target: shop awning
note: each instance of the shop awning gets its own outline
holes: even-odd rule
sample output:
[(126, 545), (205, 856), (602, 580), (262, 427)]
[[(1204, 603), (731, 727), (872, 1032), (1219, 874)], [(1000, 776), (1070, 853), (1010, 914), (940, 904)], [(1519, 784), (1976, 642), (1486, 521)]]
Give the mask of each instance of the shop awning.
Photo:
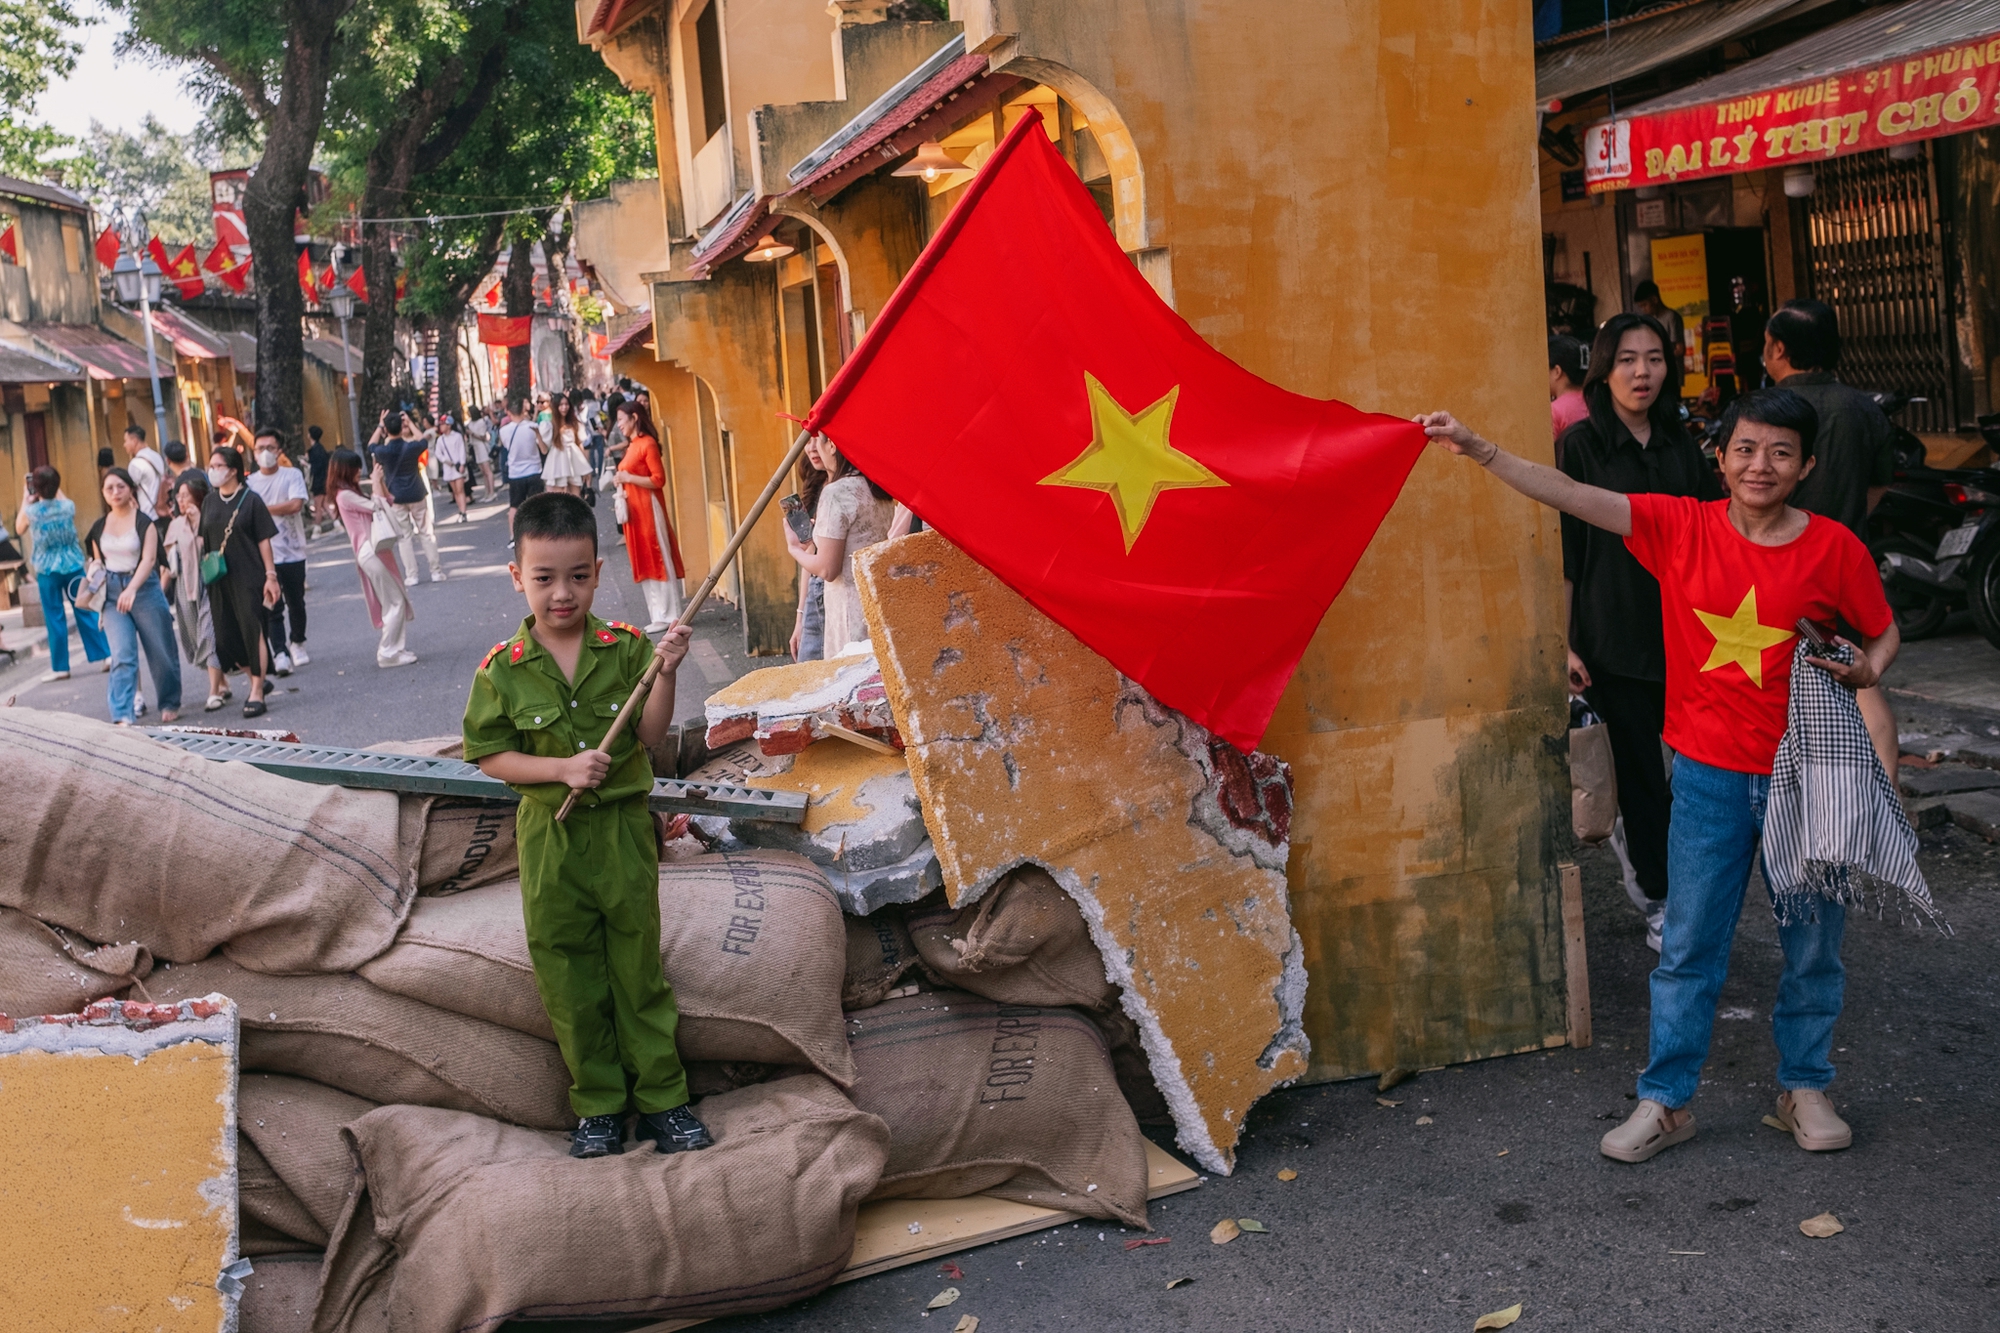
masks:
[(1647, 72), (1706, 49), (1802, 6), (1799, 0), (1685, 0), (1681, 4), (1636, 15), (1611, 24), (1608, 36), (1604, 28), (1581, 29), (1539, 45), (1536, 56), (1536, 103), (1567, 99)]
[(745, 250), (761, 236), (764, 225), (769, 219), (769, 196), (759, 196), (747, 190), (707, 232), (698, 238), (691, 252), (690, 271), (697, 275), (705, 274), (715, 266)]
[(587, 40), (598, 35), (613, 36), (637, 18), (655, 7), (656, 0), (598, 0), (583, 36)]
[(31, 348), (0, 342), (0, 382), (9, 384), (73, 382), (84, 380), (86, 373), (78, 362), (70, 361), (60, 363), (40, 355)]
[(1635, 105), (1616, 119), (1593, 124), (1585, 135), (1585, 177), (1591, 192), (1696, 179), (1783, 166), (2000, 125), (2000, 0), (1907, 0), (1901, 5), (1877, 7), (1677, 92)]
[(231, 357), (231, 347), (222, 337), (198, 324), (183, 313), (163, 308), (153, 308), (151, 315), (156, 334), (170, 341), (175, 351), (194, 359), (222, 359)]
[(606, 355), (612, 359), (624, 354), (637, 351), (650, 344), (654, 329), (651, 314), (645, 314), (630, 327), (611, 339), (606, 350)]
[[(145, 350), (97, 326), (53, 323), (30, 323), (22, 325), (31, 336), (47, 344), (57, 352), (83, 365), (92, 379), (148, 379), (150, 374)], [(173, 371), (171, 356), (159, 358), (163, 378), (170, 377)]]

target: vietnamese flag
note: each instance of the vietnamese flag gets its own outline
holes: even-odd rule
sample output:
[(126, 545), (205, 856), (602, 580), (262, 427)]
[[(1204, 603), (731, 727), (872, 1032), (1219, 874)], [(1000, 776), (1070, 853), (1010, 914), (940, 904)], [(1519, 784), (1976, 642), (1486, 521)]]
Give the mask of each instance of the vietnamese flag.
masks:
[(206, 282), (201, 276), (200, 262), (192, 244), (188, 244), (173, 260), (168, 272), (183, 300), (190, 300), (200, 297), (206, 289)]
[(365, 269), (358, 267), (348, 279), (346, 285), (359, 301), (365, 302), (368, 300), (368, 294), (365, 273)]
[(990, 157), (806, 421), (928, 523), (1155, 696), (1246, 751), (1256, 746), (1305, 648), (1401, 488), (1427, 441), (1414, 423), (1280, 390), (1219, 354), (1162, 301), (1117, 244), (1098, 207), (1030, 111)]
[(309, 251), (301, 250), (298, 257), (298, 281), (305, 300), (308, 304), (316, 304), (318, 299), (318, 292), (311, 265)]
[(122, 248), (121, 241), (114, 227), (107, 226), (94, 243), (95, 254), (101, 267), (108, 270), (115, 266)]
[(148, 239), (146, 247), (147, 253), (153, 260), (163, 276), (171, 276), (172, 266), (162, 242), (156, 235)]
[(243, 294), (247, 290), (250, 261), (244, 262), (223, 270), (218, 276), (222, 282), (237, 294)]
[(528, 346), (531, 342), (532, 316), (510, 316), (502, 314), (479, 313), (476, 317), (479, 343), (497, 347)]

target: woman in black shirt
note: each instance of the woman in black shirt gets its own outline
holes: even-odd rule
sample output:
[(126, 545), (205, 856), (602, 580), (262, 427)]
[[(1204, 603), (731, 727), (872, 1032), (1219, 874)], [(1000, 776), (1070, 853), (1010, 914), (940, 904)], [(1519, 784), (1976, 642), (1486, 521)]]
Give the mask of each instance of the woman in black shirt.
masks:
[(269, 666), (265, 645), (264, 611), (282, 596), (270, 543), (278, 529), (263, 501), (245, 485), (244, 461), (238, 448), (221, 445), (212, 451), (207, 472), (214, 488), (202, 503), (201, 532), (204, 555), (222, 552), (226, 567), (221, 576), (206, 584), (220, 669), (226, 674), (244, 670), (250, 678), (243, 715), (251, 718), (266, 713), (265, 696)]

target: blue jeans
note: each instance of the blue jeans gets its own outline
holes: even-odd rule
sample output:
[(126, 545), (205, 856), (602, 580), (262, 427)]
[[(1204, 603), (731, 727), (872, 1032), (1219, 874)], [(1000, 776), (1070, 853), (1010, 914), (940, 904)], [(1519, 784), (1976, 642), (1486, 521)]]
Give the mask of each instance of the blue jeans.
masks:
[(824, 583), (819, 577), (808, 575), (808, 585), (805, 599), (798, 662), (824, 660)]
[[(1693, 1097), (1709, 1049), (1716, 1008), (1765, 814), (1770, 777), (1718, 769), (1682, 755), (1675, 757), (1672, 780), (1673, 804), (1668, 843), (1669, 884), (1660, 961), (1651, 978), (1650, 1059), (1637, 1085), (1638, 1095), (1677, 1110)], [(1836, 1075), (1829, 1058), (1833, 1031), (1844, 1001), (1844, 968), (1840, 958), (1846, 912), (1842, 905), (1820, 900), (1814, 920), (1777, 927), (1785, 963), (1772, 1013), (1772, 1033), (1779, 1053), (1778, 1082), (1787, 1090), (1824, 1090)]]
[(51, 670), (64, 674), (70, 670), (69, 647), (69, 632), (66, 607), (74, 612), (87, 660), (93, 663), (104, 660), (110, 653), (97, 613), (74, 607), (72, 600), (80, 575), (78, 571), (65, 573), (42, 573), (37, 575), (38, 590), (48, 634), (48, 646)]
[(134, 720), (139, 647), (143, 643), (154, 686), (156, 707), (163, 710), (179, 710), (182, 690), (179, 650), (166, 600), (156, 575), (150, 575), (137, 588), (130, 613), (118, 610), (117, 601), (131, 581), (129, 573), (107, 572), (106, 602), (102, 616), (110, 641), (112, 662), (108, 687), (108, 705), (113, 722)]

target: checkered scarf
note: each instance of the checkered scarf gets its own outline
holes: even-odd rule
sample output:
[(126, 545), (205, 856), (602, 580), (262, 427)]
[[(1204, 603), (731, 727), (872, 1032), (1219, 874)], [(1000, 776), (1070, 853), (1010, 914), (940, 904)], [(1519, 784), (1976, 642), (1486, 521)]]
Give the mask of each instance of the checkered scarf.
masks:
[[(1854, 694), (1813, 663), (1803, 638), (1794, 652), (1786, 730), (1774, 759), (1763, 837), (1764, 870), (1780, 925), (1814, 919), (1816, 898), (1865, 908), (1872, 901), (1878, 916), (1889, 898), (1896, 899), (1899, 921), (1914, 915), (1950, 933), (1916, 863), (1918, 837), (1873, 747)], [(1854, 660), (1853, 648), (1839, 644), (1821, 654), (1848, 664)]]

